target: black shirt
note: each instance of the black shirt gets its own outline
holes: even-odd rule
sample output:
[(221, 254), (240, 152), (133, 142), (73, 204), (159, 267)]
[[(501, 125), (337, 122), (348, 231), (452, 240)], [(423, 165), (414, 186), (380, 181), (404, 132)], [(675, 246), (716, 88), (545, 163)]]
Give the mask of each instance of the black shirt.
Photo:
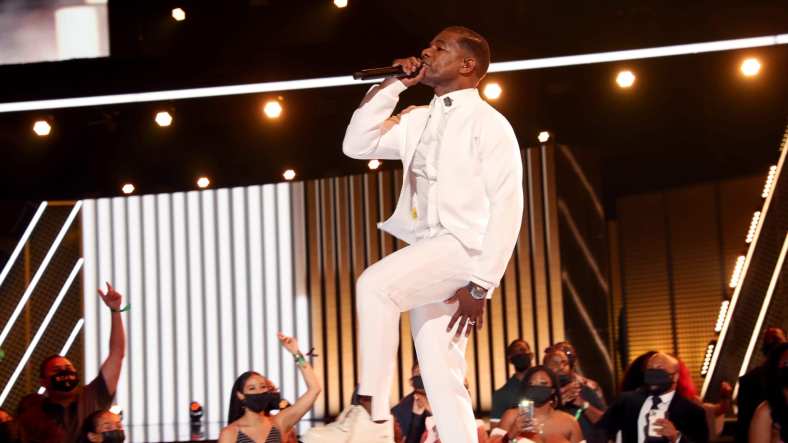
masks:
[(522, 383), (514, 374), (504, 385), (493, 393), (492, 408), (490, 415), (490, 420), (501, 420), (502, 417), (506, 410), (517, 407), (522, 397), (523, 388)]

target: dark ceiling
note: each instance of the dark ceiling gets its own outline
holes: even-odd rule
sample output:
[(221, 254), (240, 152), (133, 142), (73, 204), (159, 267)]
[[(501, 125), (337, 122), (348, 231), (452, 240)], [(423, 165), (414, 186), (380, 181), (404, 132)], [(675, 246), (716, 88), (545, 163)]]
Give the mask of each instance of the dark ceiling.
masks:
[[(494, 61), (500, 61), (788, 33), (788, 9), (783, 1), (626, 2), (622, 1), (544, 2), (518, 1), (391, 1), (351, 0), (348, 9), (338, 10), (329, 1), (253, 0), (212, 2), (110, 2), (111, 58), (0, 67), (0, 102), (341, 75), (362, 67), (388, 64), (395, 57), (414, 54), (444, 25), (463, 24), (484, 33), (492, 44)], [(512, 121), (522, 146), (532, 145), (539, 129), (551, 129), (560, 142), (597, 152), (602, 156), (605, 200), (610, 204), (617, 196), (695, 182), (765, 172), (775, 159), (788, 114), (788, 46), (491, 75), (504, 86), (504, 96), (494, 105)], [(365, 171), (366, 164), (346, 158), (340, 153), (345, 124), (367, 87), (357, 86), (280, 93), (286, 111), (278, 122), (262, 119), (261, 104), (276, 93), (0, 115), (0, 144), (4, 160), (0, 166), (0, 200), (26, 200), (118, 195), (123, 181), (133, 181), (141, 193), (193, 189), (196, 176), (206, 174), (220, 187), (281, 181), (282, 170), (291, 166), (302, 179)], [(738, 63), (749, 54), (759, 56), (765, 68), (757, 78), (745, 80), (738, 73)], [(622, 66), (634, 70), (639, 77), (632, 91), (617, 90), (612, 78)], [(40, 139), (31, 132), (32, 121), (43, 116), (54, 120), (53, 135)], [(403, 94), (402, 104), (426, 103), (432, 93), (421, 86)], [(152, 120), (156, 110), (169, 109), (175, 118), (172, 128), (158, 128)], [(172, 6), (184, 6), (188, 19), (178, 24), (168, 16)]]

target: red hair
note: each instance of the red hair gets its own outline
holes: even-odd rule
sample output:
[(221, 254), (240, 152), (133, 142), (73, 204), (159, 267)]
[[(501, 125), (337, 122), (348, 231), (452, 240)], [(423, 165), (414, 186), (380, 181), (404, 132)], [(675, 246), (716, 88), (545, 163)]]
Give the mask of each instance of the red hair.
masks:
[(694, 384), (689, 370), (683, 361), (679, 360), (678, 369), (678, 378), (676, 390), (679, 394), (688, 399), (696, 399), (698, 392)]

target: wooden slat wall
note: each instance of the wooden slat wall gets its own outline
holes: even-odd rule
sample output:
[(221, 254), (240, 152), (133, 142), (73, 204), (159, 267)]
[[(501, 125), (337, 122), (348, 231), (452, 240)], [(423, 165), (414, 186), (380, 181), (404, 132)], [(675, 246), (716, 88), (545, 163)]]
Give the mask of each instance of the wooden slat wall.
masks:
[[(402, 183), (401, 170), (385, 170), (361, 175), (308, 181), (294, 185), (292, 203), (300, 207), (294, 209), (294, 230), (303, 229), (304, 245), (295, 254), (304, 254), (305, 269), (297, 269), (295, 278), (310, 294), (312, 339), (320, 357), (315, 360), (315, 367), (324, 383), (324, 395), (315, 408), (315, 418), (335, 416), (349, 403), (358, 377), (357, 328), (355, 320), (355, 280), (368, 265), (406, 245), (377, 229), (376, 223), (385, 219), (393, 212)], [(500, 286), (489, 305), (486, 327), (470, 340), (466, 354), (469, 384), (476, 410), (483, 413), (491, 408), (492, 391), (506, 382), (511, 370), (505, 362), (505, 345), (516, 338), (524, 337), (541, 356), (541, 350), (553, 341), (563, 338), (563, 318), (561, 310), (560, 283), (550, 283), (550, 271), (560, 276), (560, 259), (557, 248), (557, 233), (545, 232), (552, 224), (545, 219), (545, 213), (555, 209), (545, 195), (545, 180), (550, 186), (552, 173), (551, 159), (543, 158), (539, 148), (524, 152), (524, 186), (526, 205), (519, 241)], [(400, 331), (401, 343), (392, 390), (392, 402), (410, 391), (411, 368), (416, 358), (411, 338), (409, 319), (406, 312), (402, 317)], [(551, 311), (554, 320), (552, 330), (548, 315)]]

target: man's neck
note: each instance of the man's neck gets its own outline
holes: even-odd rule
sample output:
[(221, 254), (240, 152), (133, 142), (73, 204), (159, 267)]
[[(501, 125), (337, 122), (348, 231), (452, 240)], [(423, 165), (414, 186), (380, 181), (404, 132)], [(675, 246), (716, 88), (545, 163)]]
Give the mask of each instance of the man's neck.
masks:
[(440, 97), (452, 92), (459, 90), (473, 88), (476, 86), (467, 81), (459, 81), (457, 82), (453, 82), (449, 84), (445, 85), (436, 85), (433, 89), (436, 96)]
[(514, 376), (517, 380), (522, 381), (524, 378), (527, 371), (526, 369), (525, 371), (519, 372), (515, 372)]

